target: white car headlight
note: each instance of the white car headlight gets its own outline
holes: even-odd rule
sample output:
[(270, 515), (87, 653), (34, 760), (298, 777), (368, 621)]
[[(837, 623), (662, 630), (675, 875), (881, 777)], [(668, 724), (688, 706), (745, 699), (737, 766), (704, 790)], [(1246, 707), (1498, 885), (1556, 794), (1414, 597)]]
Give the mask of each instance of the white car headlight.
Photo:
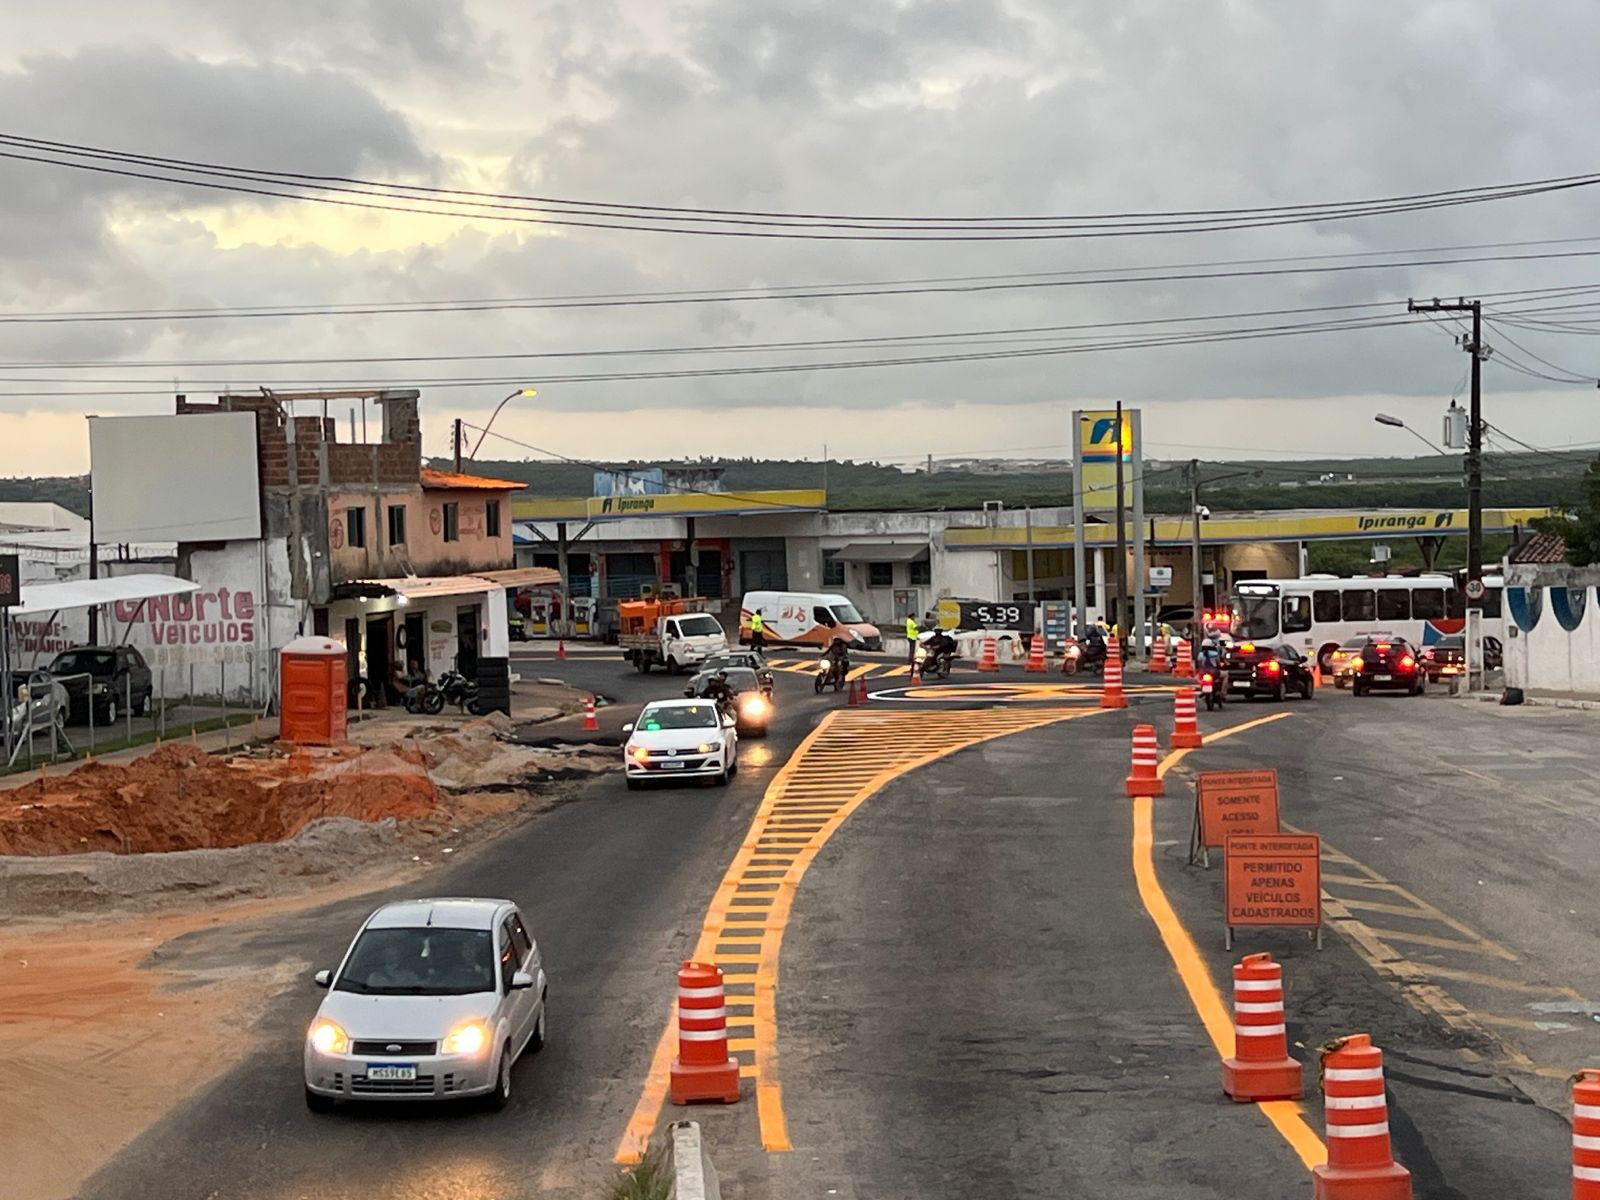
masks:
[(475, 1056), (483, 1052), (491, 1040), (488, 1028), (481, 1020), (471, 1020), (452, 1030), (443, 1040), (441, 1047), (441, 1053)]
[(700, 744), (697, 748), (697, 752), (704, 754), (719, 751), (722, 747), (721, 742), (706, 742)]
[(322, 1053), (339, 1054), (346, 1053), (349, 1048), (349, 1039), (347, 1034), (337, 1023), (324, 1018), (320, 1018), (313, 1023), (308, 1032), (309, 1041), (314, 1048)]

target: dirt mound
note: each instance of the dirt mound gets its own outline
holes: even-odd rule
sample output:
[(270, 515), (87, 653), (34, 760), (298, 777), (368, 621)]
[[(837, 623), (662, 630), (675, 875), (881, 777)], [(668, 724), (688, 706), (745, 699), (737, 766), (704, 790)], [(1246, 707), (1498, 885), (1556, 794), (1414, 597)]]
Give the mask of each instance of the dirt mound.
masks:
[(440, 798), (418, 749), (398, 746), (369, 749), (351, 746), (323, 750), (214, 757), (192, 746), (180, 744), (161, 748), (124, 766), (90, 762), (66, 774), (42, 779), (0, 795), (0, 855), (38, 856), (103, 851), (121, 854), (232, 847), (285, 840), (320, 818), (344, 817), (362, 821), (421, 819), (436, 812)]

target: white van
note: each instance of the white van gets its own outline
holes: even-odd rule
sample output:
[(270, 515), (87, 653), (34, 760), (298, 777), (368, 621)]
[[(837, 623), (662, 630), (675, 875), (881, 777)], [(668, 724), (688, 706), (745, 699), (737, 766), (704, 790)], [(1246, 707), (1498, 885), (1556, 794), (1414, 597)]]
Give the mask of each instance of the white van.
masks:
[(745, 593), (741, 604), (739, 638), (743, 645), (751, 641), (751, 617), (759, 609), (764, 621), (764, 639), (768, 645), (786, 644), (825, 647), (836, 637), (842, 637), (853, 649), (882, 650), (882, 637), (878, 628), (865, 620), (854, 604), (844, 594), (755, 591)]

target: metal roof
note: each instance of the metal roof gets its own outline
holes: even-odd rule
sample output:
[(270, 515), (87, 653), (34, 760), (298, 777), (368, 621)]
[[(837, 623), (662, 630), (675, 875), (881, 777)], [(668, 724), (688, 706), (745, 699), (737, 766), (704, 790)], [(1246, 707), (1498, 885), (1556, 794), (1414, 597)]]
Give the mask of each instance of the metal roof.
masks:
[(21, 603), (9, 610), (12, 616), (54, 612), (65, 609), (83, 608), (123, 601), (136, 601), (165, 596), (184, 595), (199, 591), (200, 584), (166, 575), (136, 574), (68, 582), (27, 584), (21, 586)]
[(417, 928), (424, 927), (484, 930), (493, 929), (496, 914), (512, 905), (509, 900), (489, 898), (434, 898), (394, 902), (378, 909), (368, 921), (368, 928)]
[(835, 561), (848, 562), (911, 562), (926, 559), (930, 552), (929, 543), (924, 539), (878, 542), (860, 542), (850, 543), (837, 550), (831, 551), (825, 549), (824, 553)]

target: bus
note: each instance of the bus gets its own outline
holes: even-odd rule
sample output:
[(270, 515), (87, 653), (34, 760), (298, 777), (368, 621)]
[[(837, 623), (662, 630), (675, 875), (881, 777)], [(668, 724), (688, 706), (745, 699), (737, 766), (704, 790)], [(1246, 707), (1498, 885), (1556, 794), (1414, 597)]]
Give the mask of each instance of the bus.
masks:
[[(1289, 644), (1309, 656), (1315, 655), (1324, 673), (1331, 669), (1331, 653), (1346, 640), (1367, 635), (1385, 635), (1400, 638), (1420, 647), (1465, 630), (1465, 598), (1452, 575), (1425, 574), (1414, 577), (1348, 578), (1316, 575), (1298, 579), (1237, 580), (1230, 597), (1233, 636)], [(1500, 576), (1484, 576), (1486, 592), (1482, 603), (1484, 636), (1504, 639), (1503, 580)]]

